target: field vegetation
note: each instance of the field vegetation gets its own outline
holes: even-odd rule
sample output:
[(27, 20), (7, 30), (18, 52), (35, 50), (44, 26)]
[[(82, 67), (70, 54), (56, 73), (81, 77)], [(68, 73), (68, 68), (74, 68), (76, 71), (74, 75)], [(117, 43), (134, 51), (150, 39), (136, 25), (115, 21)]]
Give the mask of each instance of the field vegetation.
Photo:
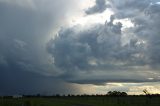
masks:
[(11, 96), (0, 97), (0, 106), (160, 106), (160, 95), (147, 95), (128, 95), (124, 92), (120, 92), (114, 91), (112, 92), (108, 92), (107, 95), (70, 95), (64, 96), (66, 95), (61, 96), (57, 94), (57, 95), (50, 96), (34, 95), (23, 95), (23, 97), (18, 98), (14, 98)]

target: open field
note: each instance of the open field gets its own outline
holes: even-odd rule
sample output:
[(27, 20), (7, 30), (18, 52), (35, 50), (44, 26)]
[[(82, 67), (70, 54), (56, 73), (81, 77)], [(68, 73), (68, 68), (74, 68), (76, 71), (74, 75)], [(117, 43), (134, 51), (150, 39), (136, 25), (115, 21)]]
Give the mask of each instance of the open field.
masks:
[(21, 98), (17, 99), (7, 98), (1, 98), (0, 101), (0, 106), (160, 106), (160, 97), (158, 96), (153, 97), (139, 96), (129, 96), (125, 97), (47, 97), (39, 97)]

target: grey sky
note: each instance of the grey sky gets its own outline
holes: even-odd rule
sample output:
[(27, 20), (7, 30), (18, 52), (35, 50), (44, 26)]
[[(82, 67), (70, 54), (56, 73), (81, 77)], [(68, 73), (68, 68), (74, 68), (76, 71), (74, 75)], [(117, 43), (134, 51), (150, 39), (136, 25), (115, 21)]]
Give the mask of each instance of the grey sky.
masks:
[[(0, 76), (0, 95), (23, 93), (27, 94), (40, 93), (46, 94), (57, 93), (82, 93), (80, 89), (72, 84), (70, 83), (83, 84), (90, 84), (102, 86), (107, 83), (113, 82), (124, 83), (137, 83), (154, 82), (158, 83), (160, 79), (160, 39), (159, 34), (160, 20), (160, 9), (159, 0), (105, 0), (92, 0), (95, 4), (84, 9), (80, 9), (85, 5), (80, 5), (82, 1), (77, 2), (76, 0), (22, 0), (15, 0), (14, 2), (11, 0), (0, 0)], [(69, 26), (69, 21), (73, 21), (73, 17), (77, 15), (84, 18), (89, 17), (93, 17), (97, 14), (102, 14), (107, 10), (112, 11), (113, 15), (104, 23), (97, 23), (90, 25), (87, 24), (82, 26), (78, 24), (73, 26)], [(125, 27), (122, 20), (127, 19), (133, 24), (133, 27)]]

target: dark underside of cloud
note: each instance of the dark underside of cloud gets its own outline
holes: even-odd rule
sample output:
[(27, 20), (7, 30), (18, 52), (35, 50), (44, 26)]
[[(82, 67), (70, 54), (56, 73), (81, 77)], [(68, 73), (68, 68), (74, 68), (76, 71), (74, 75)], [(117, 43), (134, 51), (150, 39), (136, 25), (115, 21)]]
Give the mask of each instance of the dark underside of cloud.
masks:
[[(65, 13), (71, 9), (68, 9), (72, 0), (67, 1), (63, 0), (58, 1), (54, 0), (47, 0), (44, 2), (36, 0), (25, 0), (22, 4), (21, 0), (17, 0), (16, 2), (2, 0), (0, 3), (0, 95), (15, 94), (19, 93), (24, 94), (43, 93), (47, 94), (56, 93), (76, 92), (72, 86), (67, 84), (69, 82), (85, 84), (103, 84), (109, 82), (155, 82), (159, 81), (160, 57), (160, 19), (160, 6), (157, 0), (108, 0), (107, 4), (104, 0), (96, 0), (94, 6), (84, 11), (87, 15), (93, 15), (97, 13), (101, 14), (108, 8), (114, 12), (109, 21), (103, 24), (95, 24), (85, 28), (79, 25), (76, 25), (72, 27), (65, 28), (61, 28), (56, 36), (48, 42), (47, 40), (51, 32), (58, 27), (61, 22), (62, 24), (65, 18)], [(129, 19), (134, 25), (134, 27), (124, 29), (122, 22), (114, 22), (120, 19)]]

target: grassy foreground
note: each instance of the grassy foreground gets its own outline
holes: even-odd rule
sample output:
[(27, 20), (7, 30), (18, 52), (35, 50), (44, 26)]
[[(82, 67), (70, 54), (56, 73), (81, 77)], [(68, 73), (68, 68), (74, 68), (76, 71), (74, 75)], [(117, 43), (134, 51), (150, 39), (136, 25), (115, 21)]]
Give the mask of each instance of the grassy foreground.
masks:
[(16, 99), (8, 98), (1, 98), (0, 101), (0, 106), (160, 106), (160, 98), (159, 96), (153, 97), (140, 96), (136, 96), (118, 97), (109, 97), (105, 96), (107, 97), (56, 97), (44, 98), (40, 97), (36, 98), (37, 97), (23, 98)]

